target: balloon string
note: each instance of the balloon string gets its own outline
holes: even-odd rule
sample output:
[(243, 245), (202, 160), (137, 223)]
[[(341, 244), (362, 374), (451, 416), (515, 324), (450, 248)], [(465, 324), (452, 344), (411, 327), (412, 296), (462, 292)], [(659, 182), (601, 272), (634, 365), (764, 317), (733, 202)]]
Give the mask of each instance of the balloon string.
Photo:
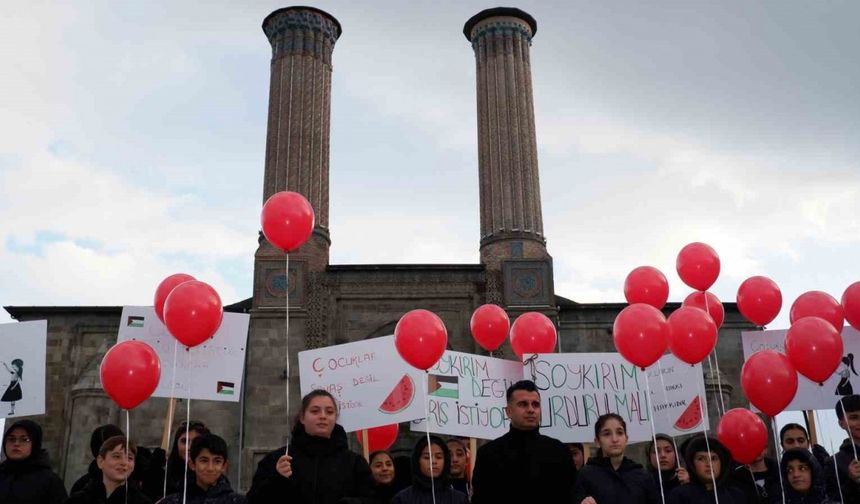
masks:
[[(175, 391), (176, 387), (176, 374), (177, 364), (178, 340), (174, 339), (174, 348), (171, 387), (171, 398), (168, 400), (172, 402), (176, 395)], [(169, 459), (167, 451), (165, 453), (165, 466), (163, 486), (163, 494), (162, 498), (166, 497), (167, 481), (167, 462)], [(170, 450), (170, 445), (172, 434), (172, 424), (173, 418), (169, 418), (168, 427), (168, 443), (167, 450)]]
[[(647, 411), (649, 411), (649, 417), (652, 434), (653, 447), (655, 455), (656, 466), (660, 488), (660, 493), (663, 504), (667, 504), (664, 493), (662, 473), (659, 464), (659, 457), (656, 434), (653, 415), (654, 414), (653, 407), (650, 398), (651, 398), (650, 381), (648, 378), (646, 370), (645, 375), (646, 390), (647, 394), (646, 399)], [(676, 460), (677, 458), (677, 452), (676, 454)]]
[(425, 392), (424, 407), (427, 444), (427, 449), (430, 462), (430, 469), (431, 491), (432, 503), (436, 504), (435, 488), (433, 470), (433, 458), (430, 438), (429, 423), (430, 419), (429, 418), (428, 404), (429, 398), (429, 372), (424, 380)]
[[(719, 403), (714, 403), (721, 415), (724, 415), (726, 410), (723, 398), (723, 394), (719, 367), (717, 353), (716, 342), (713, 351), (714, 359), (716, 363), (718, 392), (719, 396)], [(702, 292), (704, 299), (705, 311), (710, 317), (709, 304), (709, 299), (706, 291)], [(708, 358), (709, 368), (711, 365), (710, 354)], [(719, 327), (717, 327), (718, 336), (719, 338)], [(711, 367), (711, 372), (713, 376), (713, 370)]]
[[(668, 404), (668, 396), (662, 371), (662, 367), (659, 359), (657, 364), (659, 375), (662, 391), (664, 402), (664, 404)], [(678, 447), (674, 434), (669, 437), (671, 437), (675, 452), (676, 465), (676, 469), (681, 467)], [(664, 412), (666, 417), (667, 425), (671, 425), (671, 419), (669, 413), (669, 408), (664, 408)], [(655, 443), (656, 446), (656, 440)]]
[[(128, 466), (128, 461), (130, 445), (130, 427), (129, 410), (127, 409), (125, 410), (126, 424), (126, 442), (125, 453), (127, 468)], [(125, 503), (128, 504), (128, 480), (131, 475), (131, 471), (130, 470), (128, 475), (127, 473), (124, 484), (125, 488)]]
[(717, 382), (719, 391), (719, 395), (722, 408), (722, 414), (725, 415), (726, 409), (724, 402), (724, 397), (721, 382), (721, 375), (716, 347), (715, 348), (713, 354), (714, 358), (717, 376)]
[[(774, 415), (771, 420), (775, 445), (775, 450), (776, 460), (780, 461), (778, 430), (777, 429), (776, 419)], [(783, 504), (786, 504), (785, 495), (785, 489), (783, 481), (782, 471), (780, 467), (779, 474), (780, 485), (782, 496), (782, 500)]]
[(191, 360), (191, 349), (187, 348), (188, 358), (188, 366), (187, 401), (185, 446), (184, 465), (183, 494), (183, 504), (187, 504), (187, 496), (188, 464), (190, 448), (189, 444), (190, 420), (191, 398), (191, 375), (192, 371)]
[[(718, 414), (722, 415), (723, 414), (720, 410), (720, 404), (718, 396), (720, 392), (718, 388), (713, 390), (714, 394), (715, 407), (716, 407)], [(714, 370), (712, 360), (710, 355), (708, 355), (707, 358), (708, 367), (708, 371), (712, 380), (714, 375)]]
[[(290, 352), (289, 329), (289, 299), (290, 289), (289, 266), (289, 253), (285, 251), (285, 337), (286, 343), (285, 347), (286, 355), (285, 379), (286, 387), (286, 407), (287, 425), (289, 431), (290, 399)], [(288, 454), (290, 438), (288, 431), (285, 451), (285, 455)]]
[[(708, 453), (709, 466), (711, 463), (711, 450), (707, 432), (707, 427), (709, 427), (709, 414), (707, 404), (707, 398), (703, 389), (698, 380), (696, 380), (700, 395), (706, 400), (700, 402), (700, 412), (703, 416), (702, 430)], [(711, 465), (712, 470), (710, 472), (712, 481), (715, 500), (715, 504), (719, 504), (718, 490), (717, 488), (716, 479), (713, 473), (713, 466)]]
[[(837, 483), (837, 487), (840, 498), (840, 502), (844, 502), (844, 497), (842, 491), (840, 479), (838, 471), (838, 465), (834, 463), (833, 465), (834, 469), (835, 477)], [(817, 409), (812, 411), (816, 419), (816, 425), (823, 425), (820, 420)], [(829, 444), (831, 449), (831, 453), (835, 454), (836, 453), (833, 445), (832, 438), (829, 438)]]

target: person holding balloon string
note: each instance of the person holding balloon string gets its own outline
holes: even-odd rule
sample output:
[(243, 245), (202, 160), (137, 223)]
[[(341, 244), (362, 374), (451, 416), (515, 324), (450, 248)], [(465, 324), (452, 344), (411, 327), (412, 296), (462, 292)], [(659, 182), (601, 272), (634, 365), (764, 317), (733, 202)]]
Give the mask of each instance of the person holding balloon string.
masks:
[(401, 491), (392, 499), (392, 504), (468, 504), (469, 500), (466, 494), (454, 489), (451, 485), (449, 477), (451, 462), (451, 457), (446, 442), (437, 436), (430, 436), (429, 441), (424, 437), (419, 438), (413, 450), (411, 458), (412, 485)]
[(730, 480), (730, 469), (732, 462), (727, 450), (717, 439), (709, 438), (700, 435), (691, 439), (686, 448), (685, 456), (686, 464), (691, 473), (689, 484), (681, 485), (671, 491), (667, 498), (667, 504), (694, 504), (714, 502), (718, 499), (720, 504), (753, 504), (741, 490), (733, 485)]
[[(687, 469), (680, 464), (680, 458), (676, 452), (674, 440), (670, 436), (660, 433), (655, 434), (656, 443), (651, 440), (646, 451), (649, 456), (648, 467), (656, 484), (662, 484), (664, 496), (668, 496), (673, 489), (679, 486), (690, 482), (690, 477)], [(659, 477), (657, 474), (658, 470), (660, 473)]]
[(293, 425), (288, 454), (284, 446), (266, 455), (258, 465), (247, 498), (248, 504), (272, 504), (284, 502), (313, 502), (321, 504), (337, 504), (348, 498), (353, 502), (370, 504), (375, 502), (371, 470), (364, 458), (348, 449), (346, 432), (337, 422), (338, 409), (336, 400), (328, 391), (314, 390), (303, 397), (300, 410)]
[(100, 447), (96, 461), (102, 475), (102, 479), (92, 479), (81, 491), (74, 493), (64, 504), (150, 504), (154, 502), (140, 490), (137, 484), (129, 479), (135, 467), (135, 459), (137, 451), (136, 444), (128, 440), (123, 436), (113, 436), (105, 441)]
[(835, 409), (840, 427), (848, 433), (849, 437), (843, 442), (838, 451), (832, 455), (825, 469), (828, 478), (828, 492), (832, 498), (841, 494), (843, 502), (860, 502), (860, 461), (857, 456), (860, 451), (860, 395), (855, 394), (841, 398), (836, 404)]

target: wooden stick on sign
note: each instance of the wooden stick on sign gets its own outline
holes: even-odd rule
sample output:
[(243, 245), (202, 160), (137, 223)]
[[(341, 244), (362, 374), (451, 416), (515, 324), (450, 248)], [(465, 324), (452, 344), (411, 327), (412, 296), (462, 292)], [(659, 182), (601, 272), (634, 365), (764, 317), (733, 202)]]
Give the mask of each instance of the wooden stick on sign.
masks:
[(169, 400), (168, 408), (164, 426), (162, 440), (161, 444), (161, 448), (167, 453), (169, 449), (170, 437), (170, 429), (174, 419), (176, 400), (173, 396)]
[(808, 418), (809, 430), (809, 434), (810, 438), (809, 441), (811, 446), (817, 444), (817, 438), (816, 425), (814, 415), (812, 409), (805, 412), (807, 420)]
[(470, 461), (470, 478), (474, 473), (474, 471), (477, 457), (476, 438), (472, 437), (469, 439)]
[(370, 452), (369, 447), (368, 429), (362, 429), (361, 431), (363, 450), (363, 455), (366, 460), (370, 463), (369, 456)]

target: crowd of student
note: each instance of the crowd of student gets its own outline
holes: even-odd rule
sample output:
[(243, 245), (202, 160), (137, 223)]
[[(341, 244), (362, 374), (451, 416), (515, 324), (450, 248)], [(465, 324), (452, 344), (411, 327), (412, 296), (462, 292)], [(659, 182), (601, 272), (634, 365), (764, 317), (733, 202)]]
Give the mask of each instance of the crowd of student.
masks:
[(39, 424), (23, 419), (10, 425), (3, 436), (4, 461), (0, 462), (0, 504), (90, 504), (113, 503), (138, 504), (248, 504), (291, 503), (348, 504), (447, 504), (525, 502), (589, 504), (691, 504), (718, 502), (722, 504), (835, 504), (860, 504), (860, 395), (846, 396), (836, 404), (839, 424), (850, 436), (832, 457), (821, 446), (810, 446), (807, 430), (799, 424), (787, 424), (779, 432), (783, 453), (779, 462), (762, 455), (750, 465), (735, 464), (726, 449), (715, 439), (698, 435), (677, 446), (671, 437), (659, 434), (649, 447), (647, 469), (626, 456), (628, 441), (625, 421), (616, 414), (601, 415), (595, 426), (596, 455), (586, 459), (582, 444), (564, 444), (540, 433), (540, 395), (532, 381), (515, 382), (506, 392), (511, 431), (479, 448), (473, 474), (469, 470), (470, 451), (462, 440), (428, 436), (420, 438), (408, 459), (380, 451), (370, 454), (369, 461), (349, 450), (345, 431), (337, 422), (337, 402), (328, 392), (317, 390), (304, 397), (289, 443), (261, 459), (246, 497), (235, 492), (227, 478), (228, 450), (225, 441), (198, 422), (179, 426), (170, 451), (138, 449), (115, 425), (96, 428), (91, 438), (92, 464), (67, 495), (62, 481), (50, 468)]

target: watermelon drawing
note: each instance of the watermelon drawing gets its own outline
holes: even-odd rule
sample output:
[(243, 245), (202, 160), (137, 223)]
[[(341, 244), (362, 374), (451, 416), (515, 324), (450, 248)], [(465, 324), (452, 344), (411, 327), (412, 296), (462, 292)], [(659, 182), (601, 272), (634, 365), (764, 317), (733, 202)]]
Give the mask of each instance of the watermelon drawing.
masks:
[(396, 414), (401, 412), (410, 406), (415, 396), (415, 386), (412, 377), (407, 373), (402, 377), (394, 388), (383, 402), (379, 408), (380, 411), (387, 414)]
[(688, 431), (700, 425), (702, 421), (702, 412), (700, 396), (697, 395), (694, 399), (680, 416), (673, 427), (680, 431)]

